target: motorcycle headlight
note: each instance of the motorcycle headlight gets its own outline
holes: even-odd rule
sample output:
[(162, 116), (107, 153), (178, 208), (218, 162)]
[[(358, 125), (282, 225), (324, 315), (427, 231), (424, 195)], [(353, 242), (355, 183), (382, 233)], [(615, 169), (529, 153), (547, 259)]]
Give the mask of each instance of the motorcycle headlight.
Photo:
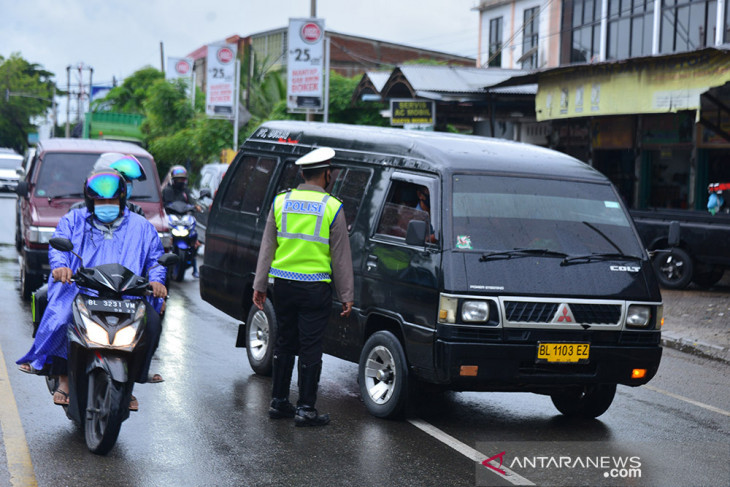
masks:
[(90, 341), (103, 346), (110, 346), (108, 332), (101, 326), (95, 322), (89, 317), (81, 312), (81, 317), (83, 322), (86, 329), (86, 335)]
[(132, 344), (136, 335), (139, 324), (139, 321), (125, 327), (116, 332), (112, 345), (118, 347), (123, 347), (128, 346)]
[(186, 228), (180, 227), (176, 227), (171, 230), (173, 236), (178, 237), (184, 237), (188, 235), (190, 231)]
[(651, 316), (651, 311), (649, 306), (639, 305), (630, 305), (627, 312), (626, 323), (627, 327), (636, 328), (645, 328), (649, 324)]
[(462, 305), (462, 311), (461, 315), (464, 322), (486, 322), (489, 318), (489, 303), (485, 301), (464, 301)]

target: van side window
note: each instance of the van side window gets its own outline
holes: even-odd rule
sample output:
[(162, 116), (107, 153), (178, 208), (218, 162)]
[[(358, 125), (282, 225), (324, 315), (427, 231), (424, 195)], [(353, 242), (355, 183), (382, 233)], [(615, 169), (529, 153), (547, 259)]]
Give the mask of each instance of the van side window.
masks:
[(295, 188), (304, 181), (299, 170), (299, 166), (296, 166), (293, 161), (286, 163), (282, 172), (275, 194)]
[(258, 213), (262, 205), (276, 162), (273, 158), (261, 158), (254, 156), (245, 156), (237, 168), (221, 202), (221, 206), (227, 209), (252, 213)]
[(344, 168), (333, 167), (332, 174), (333, 181), (331, 194), (338, 198), (342, 202), (347, 224), (348, 231), (350, 231), (355, 220), (368, 184), (371, 176), (371, 171), (366, 169)]
[(378, 223), (376, 233), (405, 239), (409, 221), (414, 220), (424, 221), (430, 225), (430, 220), (428, 211), (420, 205), (420, 198), (424, 197), (422, 186), (407, 182), (394, 180), (387, 197), (381, 217)]
[[(332, 178), (330, 184), (325, 190), (342, 201), (348, 230), (351, 230), (363, 197), (371, 176), (371, 171), (367, 169), (346, 168), (339, 166), (333, 165), (331, 172)], [(292, 162), (288, 162), (284, 168), (276, 190), (276, 194), (296, 187), (303, 182), (299, 168)]]

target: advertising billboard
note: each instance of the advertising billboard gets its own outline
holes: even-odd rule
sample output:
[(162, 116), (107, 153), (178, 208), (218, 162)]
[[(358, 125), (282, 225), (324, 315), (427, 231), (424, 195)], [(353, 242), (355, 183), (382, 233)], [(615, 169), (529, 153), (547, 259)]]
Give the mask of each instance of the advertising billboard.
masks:
[(287, 107), (289, 112), (306, 112), (321, 113), (323, 108), (324, 52), (324, 44), (325, 32), (323, 19), (303, 18), (305, 19), (290, 19), (288, 34), (287, 72)]

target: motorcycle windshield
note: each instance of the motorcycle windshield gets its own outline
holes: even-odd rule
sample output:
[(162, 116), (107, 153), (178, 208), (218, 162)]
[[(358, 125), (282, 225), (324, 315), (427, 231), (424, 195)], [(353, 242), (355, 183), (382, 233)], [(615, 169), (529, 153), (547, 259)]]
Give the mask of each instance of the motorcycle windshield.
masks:
[(78, 270), (79, 278), (77, 281), (80, 286), (98, 291), (102, 295), (111, 292), (118, 294), (135, 295), (143, 295), (147, 290), (148, 280), (136, 274), (127, 268), (119, 264), (103, 264), (95, 267), (80, 269)]

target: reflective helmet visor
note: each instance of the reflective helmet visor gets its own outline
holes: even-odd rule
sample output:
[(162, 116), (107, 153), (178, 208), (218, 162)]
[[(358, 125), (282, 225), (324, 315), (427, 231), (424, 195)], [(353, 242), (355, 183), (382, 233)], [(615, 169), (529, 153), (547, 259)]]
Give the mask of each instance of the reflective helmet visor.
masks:
[(99, 173), (88, 177), (86, 186), (88, 195), (95, 199), (115, 199), (120, 197), (122, 192), (122, 188), (126, 188), (124, 184), (120, 184), (121, 180), (120, 176), (109, 173)]
[(133, 180), (140, 179), (143, 175), (140, 163), (130, 156), (125, 156), (117, 160), (110, 164), (110, 167), (120, 172), (126, 179)]

